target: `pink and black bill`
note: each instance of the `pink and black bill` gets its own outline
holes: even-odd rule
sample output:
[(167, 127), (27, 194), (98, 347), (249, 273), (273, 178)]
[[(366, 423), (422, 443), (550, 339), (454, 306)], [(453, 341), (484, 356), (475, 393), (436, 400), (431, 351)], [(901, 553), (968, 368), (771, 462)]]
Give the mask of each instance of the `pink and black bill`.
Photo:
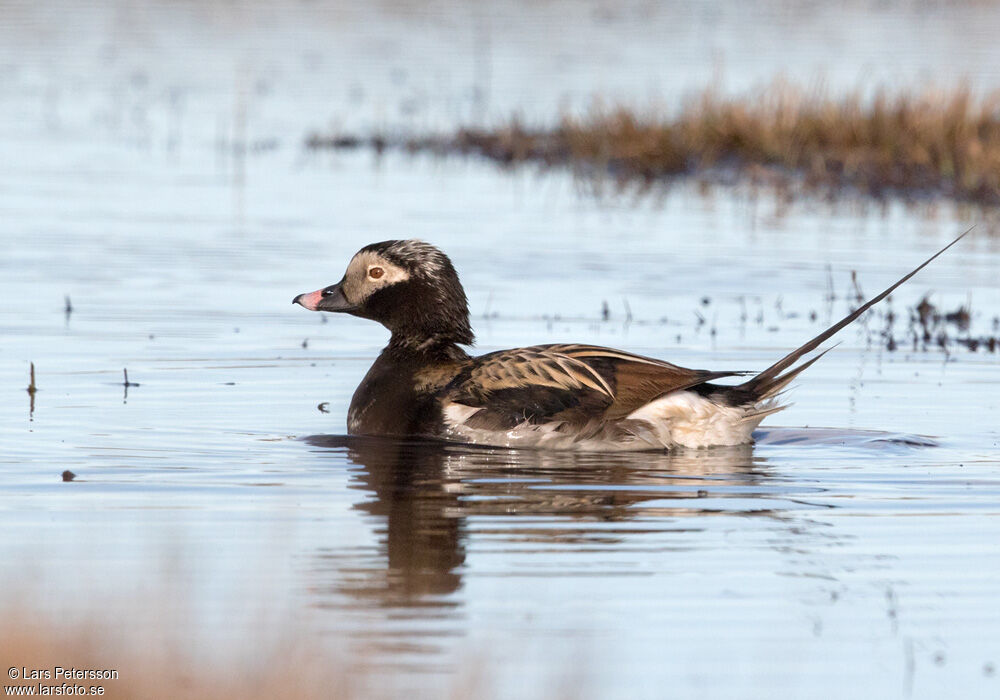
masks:
[(349, 302), (344, 295), (341, 282), (313, 292), (298, 295), (293, 299), (292, 304), (299, 304), (305, 308), (314, 311), (347, 312), (355, 311), (357, 307)]

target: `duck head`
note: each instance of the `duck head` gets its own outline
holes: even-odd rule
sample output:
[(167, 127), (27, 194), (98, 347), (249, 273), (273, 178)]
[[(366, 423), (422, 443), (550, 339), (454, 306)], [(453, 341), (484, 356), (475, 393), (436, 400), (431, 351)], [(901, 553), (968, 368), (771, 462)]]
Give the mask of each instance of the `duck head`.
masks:
[(419, 239), (385, 241), (366, 246), (353, 256), (342, 279), (337, 283), (313, 292), (296, 296), (292, 301), (312, 311), (342, 312), (377, 321), (393, 332), (393, 344), (414, 347), (425, 347), (441, 343), (471, 344), (475, 340), (470, 326), (467, 300), (457, 274), (449, 258), (437, 248)]

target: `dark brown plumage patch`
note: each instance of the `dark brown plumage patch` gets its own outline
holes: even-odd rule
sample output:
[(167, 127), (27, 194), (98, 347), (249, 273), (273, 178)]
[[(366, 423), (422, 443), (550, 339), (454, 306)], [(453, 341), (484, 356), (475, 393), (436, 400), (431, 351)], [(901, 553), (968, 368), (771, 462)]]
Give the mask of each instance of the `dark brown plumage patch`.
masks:
[(569, 390), (540, 386), (533, 386), (513, 389), (504, 389), (492, 392), (479, 401), (470, 396), (467, 405), (483, 408), (467, 420), (466, 425), (473, 428), (491, 430), (509, 430), (523, 423), (536, 424), (551, 422), (562, 422), (575, 426), (580, 426), (588, 422), (591, 417), (602, 413), (608, 402), (607, 397), (592, 391)]
[(508, 430), (522, 423), (564, 422), (579, 429), (586, 425), (603, 424), (620, 420), (647, 403), (673, 391), (691, 388), (713, 379), (738, 373), (686, 369), (661, 361), (603, 347), (580, 345), (544, 345), (492, 353), (475, 359), (446, 389), (442, 398), (446, 401), (481, 409), (465, 421), (469, 427), (493, 430)]

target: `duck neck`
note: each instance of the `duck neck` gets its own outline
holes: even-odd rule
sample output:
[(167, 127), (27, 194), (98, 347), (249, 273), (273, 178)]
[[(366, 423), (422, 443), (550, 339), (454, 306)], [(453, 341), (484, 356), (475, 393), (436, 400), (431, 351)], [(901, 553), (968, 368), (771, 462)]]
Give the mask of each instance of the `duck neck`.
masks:
[(415, 360), (428, 361), (457, 360), (468, 359), (468, 354), (446, 335), (417, 336), (398, 332), (392, 333), (389, 343), (383, 352), (397, 360)]

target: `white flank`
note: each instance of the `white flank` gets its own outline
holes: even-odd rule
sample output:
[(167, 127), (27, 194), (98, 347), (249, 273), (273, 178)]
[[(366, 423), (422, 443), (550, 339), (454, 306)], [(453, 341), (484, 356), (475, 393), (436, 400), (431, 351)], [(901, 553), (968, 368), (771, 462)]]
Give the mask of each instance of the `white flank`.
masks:
[(627, 419), (643, 421), (651, 427), (657, 440), (667, 444), (694, 448), (745, 444), (752, 441), (751, 434), (765, 417), (777, 407), (770, 405), (760, 405), (748, 407), (735, 407), (720, 405), (694, 392), (683, 391), (672, 393), (646, 404), (630, 414)]
[(482, 409), (456, 403), (445, 405), (444, 412), (447, 439), (465, 443), (501, 447), (541, 448), (559, 450), (603, 452), (741, 445), (752, 442), (751, 434), (765, 417), (781, 408), (773, 400), (755, 406), (733, 407), (718, 404), (693, 392), (679, 391), (655, 400), (639, 408), (621, 421), (584, 431), (587, 437), (582, 437), (580, 431), (562, 421), (533, 424), (526, 421), (505, 432), (469, 427), (465, 422)]

